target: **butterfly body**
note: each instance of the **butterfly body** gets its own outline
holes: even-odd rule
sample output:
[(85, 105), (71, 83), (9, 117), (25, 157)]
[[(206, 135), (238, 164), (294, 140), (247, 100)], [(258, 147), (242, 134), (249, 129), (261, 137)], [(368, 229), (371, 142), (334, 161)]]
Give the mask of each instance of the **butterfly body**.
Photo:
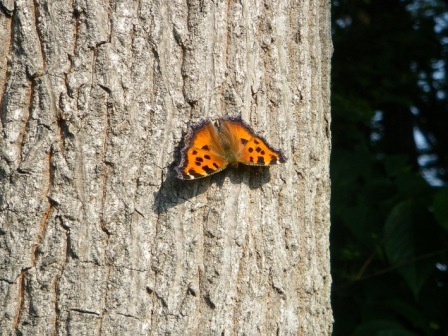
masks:
[(203, 121), (191, 127), (184, 140), (184, 145), (181, 151), (181, 159), (179, 165), (175, 168), (179, 179), (194, 179), (204, 177), (218, 172), (224, 169), (229, 165), (238, 165), (239, 162), (246, 165), (261, 166), (267, 166), (285, 162), (286, 160), (281, 151), (273, 149), (262, 137), (256, 135), (250, 127), (240, 118), (227, 117), (218, 120), (216, 125), (209, 121)]

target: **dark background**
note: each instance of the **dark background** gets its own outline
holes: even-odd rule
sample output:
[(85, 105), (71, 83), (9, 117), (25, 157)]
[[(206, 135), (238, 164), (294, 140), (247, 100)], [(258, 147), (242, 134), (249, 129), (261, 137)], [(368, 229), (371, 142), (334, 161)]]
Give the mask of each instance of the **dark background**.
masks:
[(335, 320), (334, 335), (448, 335), (448, 98), (447, 75), (448, 33), (448, 1), (350, 0), (332, 0), (332, 26), (334, 53), (332, 64), (332, 127), (333, 145), (331, 165), (332, 189), (332, 218), (331, 241), (333, 288), (332, 299)]

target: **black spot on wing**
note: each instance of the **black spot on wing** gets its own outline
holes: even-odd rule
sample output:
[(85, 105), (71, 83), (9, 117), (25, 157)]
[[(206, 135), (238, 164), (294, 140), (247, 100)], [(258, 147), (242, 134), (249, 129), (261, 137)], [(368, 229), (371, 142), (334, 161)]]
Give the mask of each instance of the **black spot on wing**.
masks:
[(254, 162), (254, 159), (251, 155), (250, 158), (250, 162)]
[(210, 149), (208, 145), (205, 145), (201, 148), (204, 150), (209, 151)]
[(211, 173), (215, 172), (215, 170), (211, 168), (206, 165), (205, 165), (201, 168), (208, 174), (213, 174)]
[(259, 147), (257, 147), (256, 150), (257, 153), (259, 153), (263, 150)]
[(188, 170), (188, 174), (190, 179), (192, 175), (193, 177), (194, 178), (202, 177), (204, 176), (198, 173), (193, 169), (192, 168)]
[(260, 142), (256, 139), (255, 138), (254, 143), (258, 145)]
[(277, 162), (277, 157), (273, 155), (271, 155), (271, 159), (270, 164), (276, 164)]
[(241, 138), (240, 140), (243, 145), (244, 145), (249, 141), (247, 139)]
[(203, 162), (204, 160), (200, 157), (196, 157), (196, 160), (194, 161), (199, 162)]
[(251, 153), (255, 150), (251, 147), (249, 147), (248, 151)]
[(265, 164), (263, 163), (265, 163), (264, 158), (263, 156), (258, 156), (257, 159), (257, 163)]
[(215, 161), (213, 164), (213, 165), (215, 168), (219, 168), (218, 163), (217, 165)]
[(197, 153), (196, 149), (195, 151), (194, 149), (192, 152), (193, 155), (196, 155)]
[(204, 155), (204, 158), (208, 160), (209, 160), (212, 158), (208, 155)]

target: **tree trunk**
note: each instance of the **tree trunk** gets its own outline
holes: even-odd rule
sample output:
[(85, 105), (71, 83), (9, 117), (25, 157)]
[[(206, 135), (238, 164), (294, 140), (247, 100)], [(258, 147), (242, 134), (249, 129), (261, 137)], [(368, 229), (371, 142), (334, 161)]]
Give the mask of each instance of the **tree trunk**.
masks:
[[(1, 100), (0, 147), (0, 329), (2, 335), (164, 335), (323, 335), (331, 333), (329, 242), (329, 168), (330, 134), (329, 81), (331, 52), (329, 2), (321, 0), (259, 1), (154, 0), (128, 1), (0, 0), (0, 94)], [(232, 167), (211, 177), (190, 181), (176, 180), (172, 169), (177, 147), (190, 120), (195, 121), (202, 117), (215, 118), (239, 114), (289, 158), (286, 164), (256, 171)]]

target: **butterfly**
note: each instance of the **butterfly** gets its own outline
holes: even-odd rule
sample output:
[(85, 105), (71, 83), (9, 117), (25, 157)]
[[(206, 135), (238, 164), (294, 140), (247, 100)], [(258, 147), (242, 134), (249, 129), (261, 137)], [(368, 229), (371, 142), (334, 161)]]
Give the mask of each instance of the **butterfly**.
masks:
[(180, 152), (180, 162), (175, 168), (177, 178), (184, 180), (202, 178), (221, 171), (229, 165), (236, 165), (240, 163), (253, 166), (267, 166), (286, 162), (286, 159), (282, 152), (273, 148), (261, 137), (256, 135), (249, 125), (244, 122), (240, 117), (227, 117), (218, 120), (215, 124), (208, 120), (204, 120), (197, 124), (191, 126), (184, 139), (184, 145)]

